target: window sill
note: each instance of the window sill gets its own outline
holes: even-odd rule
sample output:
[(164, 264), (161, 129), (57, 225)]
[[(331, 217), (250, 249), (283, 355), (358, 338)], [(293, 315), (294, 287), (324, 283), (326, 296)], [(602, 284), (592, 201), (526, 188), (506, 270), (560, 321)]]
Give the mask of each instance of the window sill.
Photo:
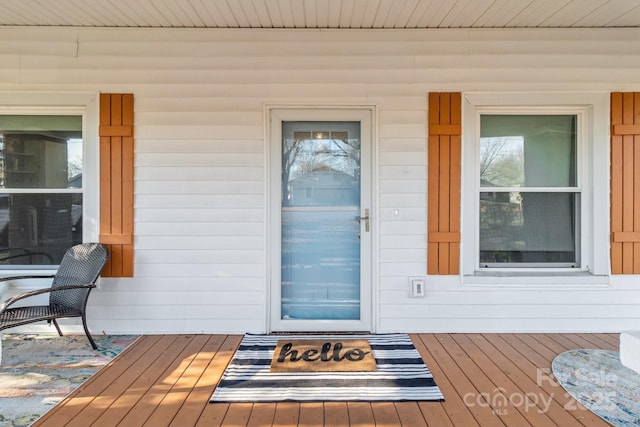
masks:
[[(52, 280), (50, 276), (41, 278), (10, 280), (2, 283), (7, 283), (7, 293), (9, 290), (18, 291), (27, 291), (39, 289), (48, 286)], [(54, 275), (56, 270), (33, 269), (31, 270), (1, 270), (1, 277), (8, 277), (28, 275), (43, 275), (41, 276)]]
[(589, 289), (600, 288), (606, 289), (611, 287), (610, 276), (606, 275), (595, 275), (589, 272), (583, 271), (543, 271), (539, 272), (525, 271), (479, 271), (472, 275), (464, 275), (462, 278), (462, 287), (467, 288), (492, 288), (503, 289), (507, 288), (520, 289), (524, 288), (529, 289), (537, 288), (546, 289), (564, 289), (587, 288)]

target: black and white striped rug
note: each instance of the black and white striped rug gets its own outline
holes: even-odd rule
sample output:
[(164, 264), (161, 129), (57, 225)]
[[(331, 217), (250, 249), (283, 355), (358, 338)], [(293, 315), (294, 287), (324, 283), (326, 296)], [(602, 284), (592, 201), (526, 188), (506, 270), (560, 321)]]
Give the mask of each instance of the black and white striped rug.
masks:
[(377, 370), (372, 372), (314, 372), (278, 373), (269, 371), (276, 343), (284, 337), (277, 335), (249, 335), (244, 336), (239, 348), (225, 371), (209, 402), (268, 402), (289, 401), (302, 402), (335, 401), (444, 401), (443, 395), (408, 335), (404, 334), (358, 335), (286, 335), (285, 339), (368, 339), (377, 365)]

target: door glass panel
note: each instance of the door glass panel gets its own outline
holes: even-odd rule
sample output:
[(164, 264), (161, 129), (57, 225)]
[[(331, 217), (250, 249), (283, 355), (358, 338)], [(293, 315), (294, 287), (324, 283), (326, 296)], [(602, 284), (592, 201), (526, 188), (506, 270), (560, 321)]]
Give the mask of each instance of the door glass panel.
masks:
[(357, 219), (360, 215), (360, 122), (283, 122), (282, 171), (282, 202), (281, 319), (313, 319), (360, 320), (360, 224)]

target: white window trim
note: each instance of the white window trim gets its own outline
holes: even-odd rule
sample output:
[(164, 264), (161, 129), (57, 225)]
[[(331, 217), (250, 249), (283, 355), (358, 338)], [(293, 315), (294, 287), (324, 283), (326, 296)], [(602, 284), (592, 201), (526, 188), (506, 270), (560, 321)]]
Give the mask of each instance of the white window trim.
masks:
[[(563, 92), (472, 92), (463, 94), (463, 124), (461, 225), (462, 229), (461, 268), (463, 286), (472, 285), (511, 285), (516, 282), (515, 286), (546, 285), (556, 282), (549, 277), (562, 278), (557, 282), (572, 286), (583, 284), (608, 284), (609, 268), (609, 125), (609, 94), (602, 92), (572, 93)], [(478, 269), (479, 236), (478, 220), (479, 200), (478, 163), (479, 111), (504, 111), (509, 108), (524, 111), (541, 110), (548, 113), (567, 112), (581, 115), (581, 137), (578, 163), (580, 167), (578, 184), (581, 190), (581, 203), (580, 268), (571, 269), (567, 268), (504, 268)]]
[[(488, 187), (481, 187), (480, 176), (476, 167), (476, 198), (481, 192), (494, 191), (531, 192), (538, 193), (543, 192), (547, 193), (551, 192), (574, 193), (580, 195), (580, 213), (578, 217), (580, 231), (582, 227), (582, 223), (591, 212), (582, 212), (582, 199), (584, 176), (588, 167), (584, 162), (583, 152), (587, 150), (587, 145), (585, 136), (587, 132), (586, 125), (587, 120), (584, 107), (530, 107), (512, 107), (476, 106), (476, 137), (478, 138), (480, 131), (482, 115), (552, 115), (575, 116), (578, 124), (576, 146), (577, 152), (576, 161), (577, 165), (576, 172), (576, 185), (561, 187), (500, 187), (496, 188)], [(494, 266), (486, 268), (479, 268), (479, 249), (480, 241), (479, 232), (477, 229), (475, 247), (475, 264), (477, 271), (497, 271), (503, 268), (506, 272), (513, 271), (528, 271), (527, 267), (506, 266)], [(576, 241), (579, 271), (587, 271), (586, 267), (581, 264), (582, 253), (582, 230), (575, 239)], [(543, 262), (538, 265), (530, 265), (530, 271), (551, 270), (564, 271), (569, 267), (561, 266), (545, 266)], [(480, 155), (478, 142), (474, 147), (476, 151), (475, 163), (477, 166)], [(476, 209), (476, 224), (479, 224), (479, 209)]]
[[(99, 138), (98, 134), (99, 122), (99, 94), (95, 92), (73, 92), (69, 93), (51, 92), (0, 92), (0, 111), (3, 115), (12, 114), (69, 114), (82, 115), (83, 123), (83, 240), (87, 242), (97, 241), (99, 234), (99, 214), (100, 208), (99, 187), (100, 179), (99, 156)], [(1, 270), (2, 276), (7, 276), (25, 273), (25, 269), (15, 270)], [(48, 270), (37, 269), (38, 273), (45, 274)], [(20, 192), (20, 190), (10, 190), (10, 192)], [(32, 284), (37, 288), (39, 284)], [(64, 190), (60, 191), (55, 192), (68, 192)]]

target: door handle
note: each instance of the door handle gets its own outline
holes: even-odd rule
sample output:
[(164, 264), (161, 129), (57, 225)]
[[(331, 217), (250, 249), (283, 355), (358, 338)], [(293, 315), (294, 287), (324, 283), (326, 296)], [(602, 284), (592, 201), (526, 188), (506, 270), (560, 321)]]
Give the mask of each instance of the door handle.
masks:
[(356, 221), (360, 222), (361, 223), (364, 219), (365, 223), (365, 231), (368, 232), (369, 232), (369, 209), (365, 209), (364, 212), (364, 216), (355, 216)]

